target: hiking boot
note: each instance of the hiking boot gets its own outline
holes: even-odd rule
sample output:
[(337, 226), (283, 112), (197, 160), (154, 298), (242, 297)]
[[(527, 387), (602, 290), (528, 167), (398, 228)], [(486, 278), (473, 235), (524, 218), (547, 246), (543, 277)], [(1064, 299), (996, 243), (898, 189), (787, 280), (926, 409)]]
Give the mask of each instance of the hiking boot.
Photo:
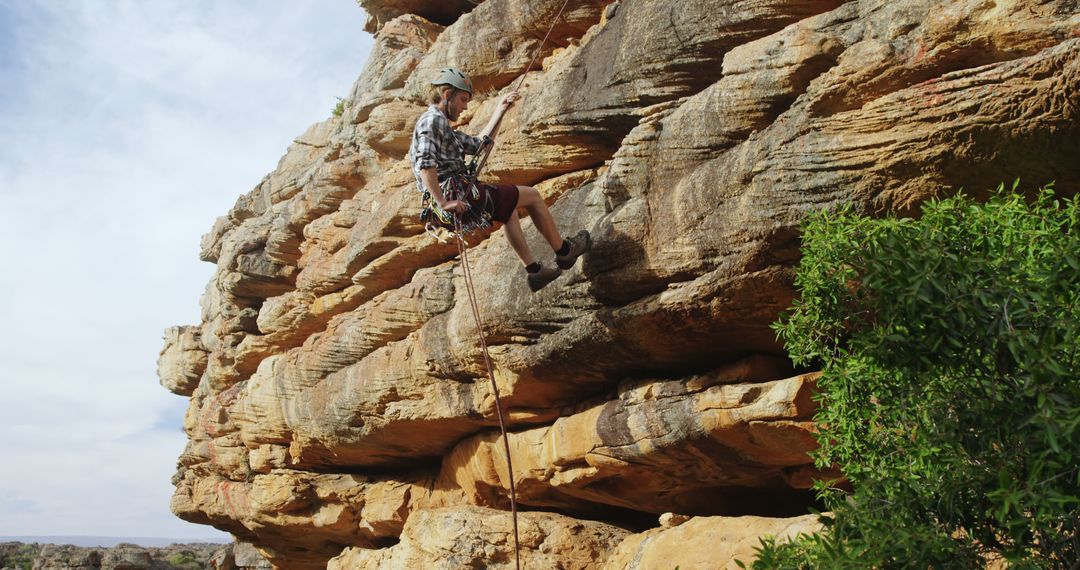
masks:
[(556, 262), (559, 268), (566, 270), (571, 268), (579, 257), (590, 249), (591, 245), (591, 238), (588, 230), (581, 230), (574, 236), (565, 240), (570, 243), (570, 250), (568, 254), (564, 255), (556, 255)]
[(550, 267), (541, 265), (541, 268), (535, 272), (527, 274), (529, 287), (534, 292), (539, 290), (561, 275), (562, 270), (556, 267)]

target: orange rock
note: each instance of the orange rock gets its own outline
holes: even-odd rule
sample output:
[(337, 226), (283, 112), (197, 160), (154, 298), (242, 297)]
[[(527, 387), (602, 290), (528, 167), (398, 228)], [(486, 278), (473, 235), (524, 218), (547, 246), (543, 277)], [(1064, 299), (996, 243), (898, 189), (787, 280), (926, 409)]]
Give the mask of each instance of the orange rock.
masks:
[[(328, 563), (327, 568), (333, 570), (353, 570), (387, 568), (457, 569), (462, 568), (515, 569), (515, 553), (512, 522), (509, 513), (476, 507), (453, 507), (418, 511), (410, 517), (403, 530), (400, 542), (392, 547), (376, 550), (349, 548)], [(568, 570), (598, 570), (609, 552), (629, 532), (618, 527), (594, 521), (584, 521), (553, 513), (523, 512), (520, 516), (521, 568), (560, 568)]]
[(814, 514), (790, 518), (770, 518), (753, 516), (731, 517), (695, 517), (672, 528), (660, 528), (626, 538), (606, 560), (600, 568), (604, 570), (641, 570), (655, 568), (678, 568), (682, 570), (735, 570), (739, 568), (737, 561), (741, 561), (748, 566), (756, 557), (755, 548), (760, 545), (759, 539), (766, 536), (789, 538), (801, 533), (814, 533), (822, 528)]

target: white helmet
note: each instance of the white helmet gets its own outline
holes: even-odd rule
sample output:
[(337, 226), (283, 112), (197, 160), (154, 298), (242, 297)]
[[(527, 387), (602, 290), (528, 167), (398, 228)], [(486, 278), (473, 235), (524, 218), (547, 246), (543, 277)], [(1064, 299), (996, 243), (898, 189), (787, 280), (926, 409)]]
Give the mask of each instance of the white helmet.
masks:
[(436, 79), (431, 82), (432, 85), (449, 85), (457, 89), (468, 92), (471, 96), (473, 93), (473, 88), (472, 83), (469, 77), (458, 69), (450, 67), (442, 69)]

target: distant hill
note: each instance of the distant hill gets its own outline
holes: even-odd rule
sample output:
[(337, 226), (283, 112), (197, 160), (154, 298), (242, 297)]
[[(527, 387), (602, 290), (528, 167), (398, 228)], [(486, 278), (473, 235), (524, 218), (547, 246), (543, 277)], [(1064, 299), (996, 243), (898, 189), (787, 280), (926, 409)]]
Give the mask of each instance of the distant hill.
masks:
[[(26, 570), (33, 568), (99, 568), (103, 570), (136, 569), (172, 569), (176, 570), (197, 568), (226, 567), (237, 559), (236, 548), (233, 544), (207, 543), (175, 543), (159, 547), (152, 546), (146, 547), (127, 542), (121, 542), (114, 546), (96, 546), (96, 544), (130, 540), (119, 537), (14, 537), (35, 542), (9, 541), (0, 543), (0, 568)], [(247, 567), (256, 568), (262, 562), (262, 569), (269, 570), (269, 565), (249, 546), (256, 555)], [(78, 541), (95, 544), (95, 546), (77, 546), (69, 543)], [(135, 539), (145, 541), (170, 541), (163, 538)], [(46, 543), (41, 540), (55, 541)]]
[(133, 544), (144, 547), (163, 547), (173, 544), (190, 544), (201, 543), (226, 544), (231, 541), (226, 538), (210, 537), (201, 539), (197, 538), (132, 537), (73, 536), (0, 536), (0, 542), (12, 542), (65, 545), (71, 545), (83, 547), (113, 547), (122, 543)]

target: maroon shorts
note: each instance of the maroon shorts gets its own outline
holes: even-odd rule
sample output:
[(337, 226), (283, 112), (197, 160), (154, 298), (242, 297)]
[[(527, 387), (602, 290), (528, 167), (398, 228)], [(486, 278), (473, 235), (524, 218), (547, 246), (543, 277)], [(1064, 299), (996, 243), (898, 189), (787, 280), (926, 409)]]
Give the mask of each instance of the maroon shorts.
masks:
[(497, 184), (493, 185), (484, 183), (478, 183), (478, 188), (489, 195), (493, 204), (492, 219), (505, 224), (509, 219), (517, 207), (519, 196), (519, 191), (516, 185), (508, 184)]

